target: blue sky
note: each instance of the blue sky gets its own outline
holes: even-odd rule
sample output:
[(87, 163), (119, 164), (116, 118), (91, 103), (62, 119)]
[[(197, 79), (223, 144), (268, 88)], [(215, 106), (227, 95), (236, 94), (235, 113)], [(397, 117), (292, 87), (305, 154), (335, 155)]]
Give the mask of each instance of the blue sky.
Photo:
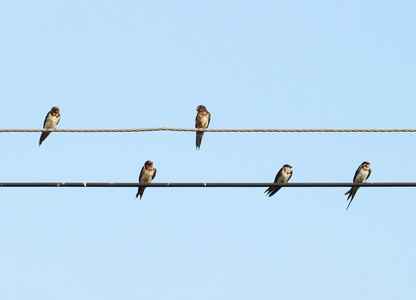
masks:
[[(30, 1), (3, 1), (0, 7), (0, 66), (1, 128), (41, 128), (46, 113), (55, 105), (61, 109), (59, 128), (193, 127), (197, 106), (203, 103), (212, 114), (210, 128), (378, 128), (415, 127), (416, 3), (411, 1)], [(414, 299), (416, 274), (415, 212), (415, 188), (361, 188), (346, 212), (346, 188), (286, 188), (269, 199), (262, 188), (147, 188), (141, 201), (135, 198), (136, 188), (2, 188), (0, 216), (0, 299), (366, 299)], [(371, 182), (415, 182), (414, 133), (205, 133), (200, 151), (196, 151), (194, 132), (152, 132), (148, 133), (53, 133), (38, 147), (39, 133), (2, 133), (0, 182), (29, 181), (136, 182), (143, 163), (150, 158), (159, 172), (153, 182), (272, 182), (279, 168), (287, 162), (293, 166), (292, 182), (350, 182), (358, 165), (365, 160), (371, 162)]]

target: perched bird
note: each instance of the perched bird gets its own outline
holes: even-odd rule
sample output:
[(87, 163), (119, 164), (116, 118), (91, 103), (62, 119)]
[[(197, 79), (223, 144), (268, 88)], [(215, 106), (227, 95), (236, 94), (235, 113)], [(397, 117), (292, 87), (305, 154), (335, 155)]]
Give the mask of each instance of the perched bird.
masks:
[[(205, 106), (201, 105), (199, 105), (196, 110), (198, 111), (195, 122), (195, 128), (202, 128), (204, 129), (208, 128), (210, 122), (211, 114), (207, 111)], [(196, 134), (196, 149), (199, 149), (201, 144), (202, 138), (205, 132), (201, 131), (197, 131)]]
[[(279, 171), (276, 176), (274, 182), (275, 183), (287, 183), (291, 177), (292, 175), (292, 169), (291, 171), (292, 166), (288, 164), (285, 164)], [(270, 197), (274, 195), (275, 193), (279, 191), (281, 187), (270, 187), (264, 192)]]
[[(358, 167), (358, 168), (355, 173), (353, 180), (354, 183), (364, 183), (369, 177), (371, 173), (370, 164), (369, 162), (365, 161)], [(347, 202), (351, 197), (351, 199), (346, 209), (347, 211), (359, 187), (351, 187), (351, 189), (346, 192), (345, 195), (348, 195)]]
[[(59, 108), (55, 106), (49, 111), (45, 118), (45, 120), (43, 126), (44, 129), (54, 129), (57, 124), (59, 123), (60, 119), (60, 113)], [(42, 132), (39, 142), (39, 146), (41, 145), (43, 141), (47, 138), (50, 133), (51, 132)]]
[[(155, 178), (157, 170), (154, 168), (153, 167), (153, 162), (149, 160), (145, 162), (145, 163), (141, 170), (139, 178), (139, 183), (149, 183)], [(140, 194), (140, 199), (141, 199), (145, 189), (145, 187), (139, 187), (136, 195), (136, 199)]]

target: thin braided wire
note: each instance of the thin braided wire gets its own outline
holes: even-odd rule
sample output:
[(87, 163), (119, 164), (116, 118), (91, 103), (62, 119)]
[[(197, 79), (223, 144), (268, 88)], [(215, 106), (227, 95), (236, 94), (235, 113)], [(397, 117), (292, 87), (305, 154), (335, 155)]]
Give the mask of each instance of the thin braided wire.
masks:
[(108, 182), (0, 182), (0, 188), (3, 187), (124, 187), (138, 187), (142, 186), (149, 187), (167, 187), (171, 188), (176, 187), (223, 187), (232, 187), (234, 188), (243, 187), (305, 187), (309, 188), (314, 187), (416, 187), (416, 182), (377, 182), (355, 183), (275, 183), (200, 183), (144, 183)]
[(0, 129), (0, 132), (40, 132), (44, 131), (57, 132), (138, 132), (161, 131), (173, 131), (194, 132), (198, 131), (211, 132), (416, 132), (416, 128), (337, 128), (301, 128), (297, 129), (285, 128), (215, 128), (211, 129), (189, 128), (163, 127), (152, 127), (150, 128), (136, 128), (94, 129), (40, 129)]

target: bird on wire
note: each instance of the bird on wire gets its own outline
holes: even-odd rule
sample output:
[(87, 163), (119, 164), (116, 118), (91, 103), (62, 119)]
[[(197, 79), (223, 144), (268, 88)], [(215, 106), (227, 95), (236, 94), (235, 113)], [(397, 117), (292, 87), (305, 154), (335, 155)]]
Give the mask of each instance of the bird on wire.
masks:
[[(204, 105), (199, 105), (196, 110), (198, 111), (195, 122), (195, 128), (200, 128), (204, 129), (208, 128), (210, 122), (211, 116), (211, 114), (209, 113)], [(202, 139), (204, 132), (202, 131), (197, 131), (196, 134), (196, 149), (199, 150), (201, 145)]]
[[(139, 183), (149, 183), (155, 178), (157, 170), (154, 168), (153, 167), (153, 162), (149, 160), (145, 162), (145, 163), (141, 170), (139, 177)], [(145, 188), (146, 187), (139, 187), (136, 195), (136, 199), (140, 194), (140, 199), (142, 198)]]
[[(358, 167), (358, 168), (355, 173), (353, 180), (354, 183), (364, 183), (369, 177), (371, 173), (370, 164), (369, 162), (365, 161)], [(346, 192), (345, 195), (348, 195), (347, 201), (351, 198), (346, 209), (347, 211), (351, 203), (354, 198), (356, 193), (359, 188), (360, 187), (351, 187), (351, 189)]]
[[(288, 164), (285, 164), (279, 171), (276, 176), (274, 182), (275, 183), (287, 183), (292, 176), (292, 166)], [(282, 188), (280, 187), (270, 187), (264, 192), (270, 197), (274, 195), (276, 193)]]
[[(44, 129), (50, 129), (48, 130), (54, 129), (59, 122), (60, 120), (60, 112), (58, 107), (54, 106), (48, 113), (45, 118), (43, 126)], [(51, 132), (49, 131), (43, 131), (41, 135), (39, 142), (39, 147), (45, 139), (46, 139)]]

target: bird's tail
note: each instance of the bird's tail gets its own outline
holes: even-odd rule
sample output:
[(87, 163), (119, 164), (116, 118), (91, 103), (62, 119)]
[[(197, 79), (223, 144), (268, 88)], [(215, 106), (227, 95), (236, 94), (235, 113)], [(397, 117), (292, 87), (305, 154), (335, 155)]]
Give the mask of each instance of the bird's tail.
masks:
[(42, 132), (39, 142), (39, 146), (41, 145), (43, 141), (47, 138), (50, 133), (51, 132)]
[(142, 197), (145, 189), (145, 187), (139, 187), (138, 191), (136, 195), (136, 197), (137, 199), (140, 194), (140, 201)]
[(347, 202), (350, 197), (351, 197), (352, 191), (352, 187), (351, 189), (347, 191), (344, 195), (349, 195), (347, 199)]
[(347, 211), (359, 187), (351, 187), (351, 189), (346, 192), (345, 195), (348, 195), (347, 202), (351, 197), (351, 199), (348, 204), (346, 209)]
[(270, 197), (274, 195), (276, 193), (282, 188), (280, 187), (270, 187), (263, 193), (268, 193), (266, 194)]
[(351, 199), (348, 204), (346, 208), (347, 211), (353, 199)]
[(196, 135), (196, 148), (198, 151), (201, 145), (202, 139), (202, 138), (204, 134), (204, 132), (197, 132)]

